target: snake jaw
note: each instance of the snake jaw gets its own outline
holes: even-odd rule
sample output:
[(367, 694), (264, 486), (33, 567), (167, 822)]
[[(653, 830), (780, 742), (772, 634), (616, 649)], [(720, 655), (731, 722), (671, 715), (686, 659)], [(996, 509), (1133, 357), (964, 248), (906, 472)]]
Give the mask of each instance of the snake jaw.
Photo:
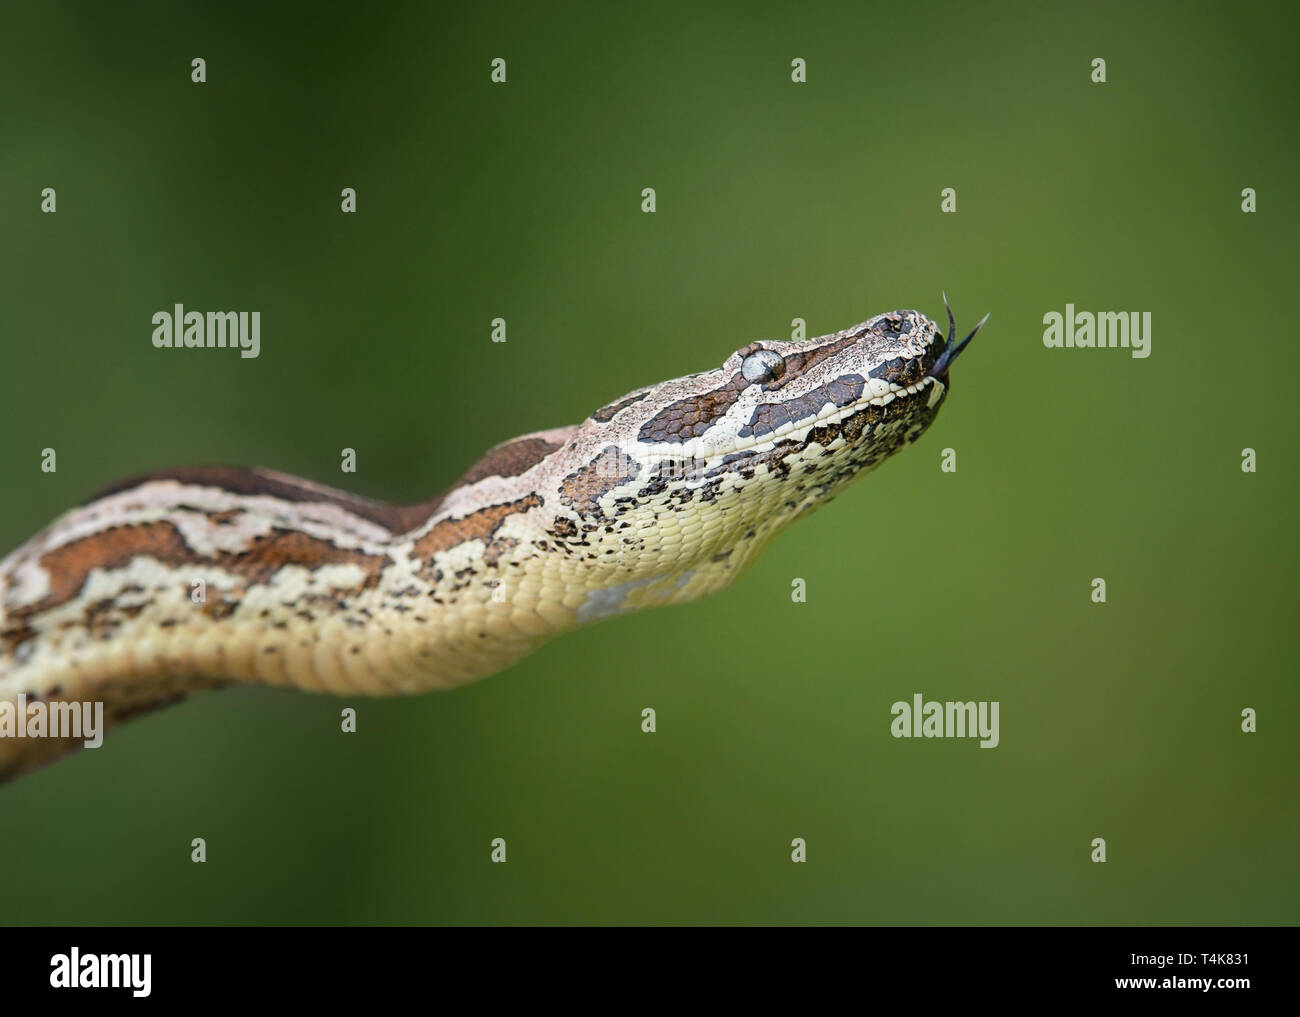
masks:
[(961, 342), (954, 345), (956, 331), (955, 320), (945, 292), (944, 301), (949, 321), (949, 328), (946, 347), (927, 373), (932, 376), (946, 383), (949, 368), (991, 316), (991, 312), (985, 315)]

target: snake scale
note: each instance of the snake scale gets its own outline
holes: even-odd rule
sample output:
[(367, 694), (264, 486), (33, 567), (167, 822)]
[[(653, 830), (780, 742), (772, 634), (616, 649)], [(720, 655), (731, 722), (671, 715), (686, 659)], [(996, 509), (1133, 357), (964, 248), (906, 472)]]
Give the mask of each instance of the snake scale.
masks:
[[(449, 688), (498, 672), (557, 634), (612, 615), (705, 597), (731, 584), (777, 533), (921, 435), (937, 415), (949, 389), (949, 366), (983, 323), (957, 344), (951, 309), (947, 337), (936, 323), (913, 309), (884, 313), (843, 331), (807, 340), (754, 342), (734, 352), (719, 367), (632, 391), (576, 425), (524, 435), (493, 448), (444, 495), (410, 507), (389, 505), (262, 469), (198, 467), (149, 474), (118, 483), (66, 514), (0, 562), (0, 710), (102, 702), (106, 727), (176, 700), (192, 691), (240, 681), (338, 694), (388, 695)], [(0, 737), (0, 779), (7, 779), (82, 745), (76, 738)]]

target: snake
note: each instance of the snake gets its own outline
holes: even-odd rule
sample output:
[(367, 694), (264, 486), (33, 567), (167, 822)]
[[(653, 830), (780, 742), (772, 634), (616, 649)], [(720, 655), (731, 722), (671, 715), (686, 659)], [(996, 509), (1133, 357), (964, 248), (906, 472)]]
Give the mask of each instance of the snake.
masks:
[[(52, 718), (72, 704), (99, 704), (106, 729), (203, 690), (243, 682), (345, 696), (389, 696), (452, 688), (502, 671), (558, 634), (610, 617), (711, 596), (737, 579), (777, 534), (921, 436), (934, 420), (950, 389), (949, 368), (989, 316), (959, 343), (946, 294), (948, 332), (917, 310), (894, 310), (819, 338), (755, 341), (735, 350), (717, 367), (640, 388), (599, 408), (580, 424), (529, 433), (494, 446), (440, 496), (412, 505), (388, 504), (263, 468), (187, 467), (144, 474), (110, 485), (0, 560), (0, 715), (44, 710)], [(84, 742), (52, 724), (42, 737), (0, 737), (0, 780), (8, 780), (79, 748)]]

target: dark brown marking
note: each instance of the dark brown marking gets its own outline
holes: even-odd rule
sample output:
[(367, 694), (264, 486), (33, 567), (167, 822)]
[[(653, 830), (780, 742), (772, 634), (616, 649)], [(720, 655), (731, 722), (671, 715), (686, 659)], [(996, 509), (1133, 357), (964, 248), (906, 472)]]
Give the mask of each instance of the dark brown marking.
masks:
[(878, 319), (875, 326), (880, 332), (894, 336), (906, 335), (910, 333), (913, 327), (912, 315), (916, 312), (888, 312)]
[(785, 355), (785, 373), (780, 379), (765, 386), (765, 390), (774, 390), (779, 388), (808, 372), (824, 360), (837, 354), (859, 342), (861, 335), (851, 335), (824, 344), (805, 351)]
[(787, 457), (801, 453), (807, 448), (807, 442), (798, 442), (792, 439), (786, 439), (779, 442), (771, 449), (756, 454), (747, 461), (746, 465), (752, 468), (758, 465), (764, 465), (772, 473), (783, 479), (790, 474), (790, 466), (784, 461)]
[(526, 437), (513, 440), (489, 451), (463, 475), (455, 486), (465, 486), (491, 476), (510, 477), (521, 475), (541, 461), (548, 455), (562, 447), (561, 443), (551, 442), (535, 437)]
[(816, 443), (825, 448), (829, 448), (830, 444), (841, 435), (841, 426), (837, 423), (830, 423), (823, 425), (818, 425), (809, 432), (808, 439), (809, 443)]
[(544, 500), (536, 494), (530, 494), (513, 502), (489, 506), (458, 519), (447, 519), (435, 525), (431, 530), (416, 541), (414, 548), (415, 554), (422, 559), (429, 559), (435, 554), (449, 549), (467, 541), (477, 539), (487, 544), (508, 517), (544, 505)]
[(247, 550), (236, 552), (221, 551), (208, 558), (194, 558), (194, 563), (201, 566), (207, 564), (238, 575), (258, 584), (267, 584), (282, 567), (292, 565), (313, 571), (326, 565), (351, 564), (361, 567), (366, 575), (358, 589), (371, 589), (377, 584), (383, 569), (388, 562), (387, 557), (339, 547), (330, 541), (316, 538), (297, 530), (274, 528), (270, 533), (257, 536)]
[(798, 398), (784, 403), (763, 403), (756, 406), (749, 422), (740, 429), (739, 435), (745, 437), (769, 434), (788, 423), (796, 423), (816, 417), (828, 402), (839, 408), (849, 405), (861, 396), (866, 381), (859, 375), (848, 373)]
[(724, 484), (726, 478), (720, 477), (706, 481), (699, 490), (699, 501), (702, 503), (711, 503), (719, 496), (723, 482)]
[(858, 441), (862, 434), (880, 422), (883, 417), (885, 408), (868, 404), (862, 409), (852, 414), (841, 423), (841, 432), (847, 442), (852, 443)]
[(647, 390), (629, 395), (615, 402), (600, 408), (591, 415), (593, 419), (599, 422), (608, 422), (623, 409), (644, 399), (652, 390)]
[(640, 465), (616, 446), (610, 444), (597, 457), (576, 471), (568, 475), (560, 486), (560, 499), (563, 504), (576, 509), (581, 516), (600, 515), (599, 499), (611, 490), (635, 478), (640, 473)]
[(658, 443), (681, 443), (702, 434), (729, 410), (749, 384), (741, 372), (737, 371), (729, 382), (717, 389), (672, 403), (641, 427), (639, 437), (642, 441)]
[(36, 637), (38, 633), (23, 620), (17, 624), (8, 626), (0, 630), (0, 639), (9, 654), (15, 654), (19, 647)]
[[(211, 556), (198, 555), (185, 542), (178, 529), (168, 521), (114, 527), (53, 549), (42, 555), (39, 565), (49, 573), (50, 592), (37, 603), (12, 611), (14, 617), (28, 617), (68, 602), (80, 592), (93, 568), (109, 570), (121, 568), (137, 557), (148, 558), (170, 566), (213, 567), (245, 577), (251, 582), (266, 584), (283, 565), (297, 565), (312, 570), (331, 564), (357, 564), (367, 573), (359, 589), (374, 587), (388, 558), (343, 548), (298, 531), (277, 528), (254, 539), (249, 550), (238, 552), (221, 551)], [(87, 606), (87, 621), (93, 623), (113, 606), (113, 601), (101, 600)]]
[(199, 560), (173, 523), (163, 521), (114, 527), (65, 544), (46, 552), (38, 563), (49, 575), (49, 592), (38, 602), (11, 612), (16, 617), (25, 617), (56, 607), (74, 598), (83, 587), (92, 569), (99, 568), (110, 570), (122, 567), (137, 557), (149, 557), (168, 565), (190, 564)]
[(240, 604), (238, 600), (232, 601), (221, 599), (205, 602), (201, 607), (202, 612), (215, 620), (221, 620), (230, 616), (236, 611)]
[(925, 367), (922, 366), (922, 361), (916, 358), (898, 357), (882, 363), (869, 372), (872, 378), (881, 379), (905, 387), (915, 384), (924, 376)]

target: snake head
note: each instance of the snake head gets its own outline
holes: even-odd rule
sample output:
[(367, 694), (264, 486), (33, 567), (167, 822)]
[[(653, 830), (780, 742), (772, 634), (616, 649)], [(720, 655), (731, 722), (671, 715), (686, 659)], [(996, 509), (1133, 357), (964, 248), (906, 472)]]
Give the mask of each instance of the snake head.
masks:
[(596, 410), (582, 423), (559, 434), (523, 439), (555, 449), (519, 477), (514, 498), (545, 491), (535, 515), (541, 530), (519, 546), (540, 547), (560, 561), (578, 624), (656, 604), (687, 602), (717, 591), (739, 576), (767, 543), (794, 520), (828, 502), (846, 485), (918, 438), (935, 418), (947, 394), (949, 366), (968, 341), (957, 344), (933, 321), (915, 309), (883, 313), (840, 332), (805, 340), (752, 342), (734, 351), (717, 367), (638, 389)]
[(883, 313), (840, 332), (798, 341), (764, 340), (747, 344), (729, 355), (719, 367), (640, 389), (594, 412), (570, 440), (574, 460), (592, 465), (568, 483), (583, 496), (572, 500), (577, 524), (595, 526), (643, 514), (658, 521), (655, 532), (670, 529), (669, 520), (681, 523), (676, 543), (657, 560), (693, 560), (723, 555), (733, 568), (789, 522), (825, 503), (854, 477), (873, 468), (918, 438), (935, 418), (949, 390), (949, 368), (972, 336), (957, 344), (951, 318), (947, 336), (938, 324), (915, 309)]

